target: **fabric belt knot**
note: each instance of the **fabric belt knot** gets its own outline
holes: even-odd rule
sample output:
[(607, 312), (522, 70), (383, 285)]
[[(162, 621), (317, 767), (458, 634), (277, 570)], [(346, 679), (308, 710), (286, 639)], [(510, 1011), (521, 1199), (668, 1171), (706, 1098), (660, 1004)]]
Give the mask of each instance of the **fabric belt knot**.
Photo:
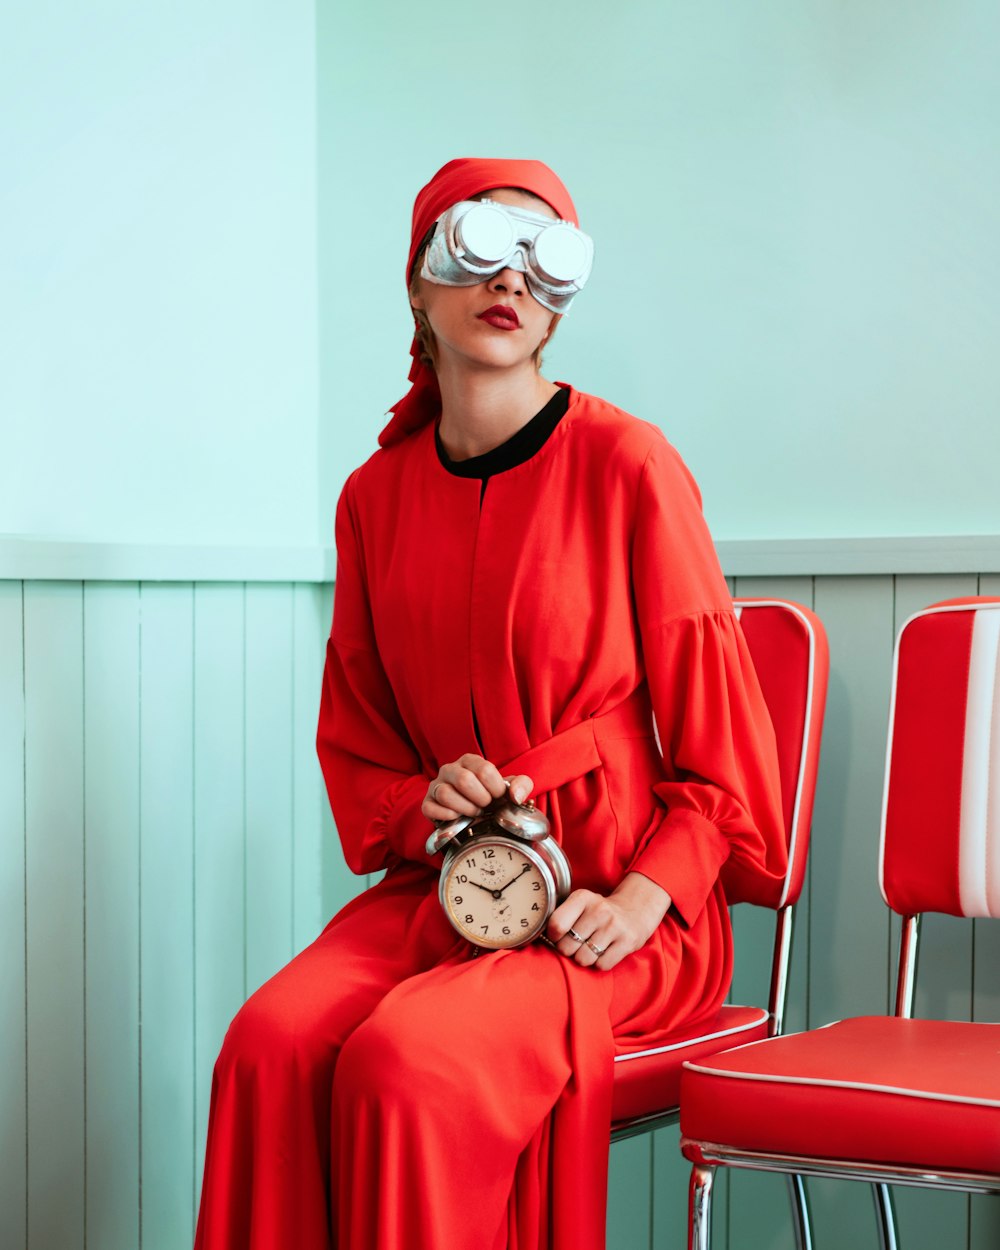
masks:
[(654, 736), (651, 703), (647, 685), (643, 683), (620, 703), (555, 734), (549, 739), (526, 750), (499, 769), (504, 777), (524, 773), (532, 778), (535, 794), (541, 794), (554, 790), (599, 768), (603, 763), (599, 747), (600, 742), (616, 738), (650, 738)]

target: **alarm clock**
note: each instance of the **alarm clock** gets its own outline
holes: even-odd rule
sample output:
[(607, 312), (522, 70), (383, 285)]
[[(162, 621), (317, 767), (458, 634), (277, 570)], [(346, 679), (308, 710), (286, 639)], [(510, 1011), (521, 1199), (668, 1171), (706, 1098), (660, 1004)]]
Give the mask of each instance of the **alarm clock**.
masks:
[(426, 844), (428, 855), (444, 851), (439, 887), (439, 899), (450, 924), (473, 945), (490, 950), (514, 949), (543, 936), (547, 922), (557, 904), (571, 892), (571, 873), (567, 856), (551, 834), (548, 820), (530, 801), (519, 805), (506, 794), (490, 803), (476, 816), (438, 823)]

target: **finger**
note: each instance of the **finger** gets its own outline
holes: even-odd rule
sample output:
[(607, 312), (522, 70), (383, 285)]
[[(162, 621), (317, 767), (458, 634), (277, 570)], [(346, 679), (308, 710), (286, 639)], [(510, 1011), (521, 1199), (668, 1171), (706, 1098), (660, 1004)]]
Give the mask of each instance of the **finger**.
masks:
[[(580, 966), (588, 968), (596, 972), (608, 972), (619, 964), (627, 952), (627, 948), (621, 941), (610, 941), (607, 945), (593, 937), (590, 946), (584, 945), (583, 953), (577, 960)], [(596, 947), (600, 954), (595, 953), (592, 947)]]
[(609, 972), (619, 965), (629, 952), (627, 947), (623, 947), (621, 943), (615, 942), (607, 948), (606, 953), (597, 960), (592, 966), (595, 972)]
[(440, 803), (435, 803), (426, 797), (421, 806), (421, 812), (428, 820), (440, 824), (447, 824), (455, 820), (460, 816), (472, 815), (476, 813), (461, 813)]
[(574, 956), (575, 961), (582, 967), (594, 968), (600, 965), (607, 967), (607, 961), (610, 957), (613, 942), (607, 939), (600, 938), (598, 934), (593, 934), (582, 942)]
[[(594, 966), (621, 933), (615, 909), (609, 907), (607, 898), (591, 891), (579, 890), (573, 892), (554, 913), (550, 921), (549, 932), (560, 952), (584, 967)], [(562, 935), (557, 939), (553, 937), (554, 932)]]
[(479, 814), (482, 804), (478, 804), (463, 793), (455, 786), (440, 778), (430, 786), (424, 804), (425, 813), (432, 819), (453, 819), (459, 815), (474, 816)]
[(557, 950), (568, 959), (580, 963), (580, 954), (585, 948), (586, 939), (584, 930), (578, 929), (574, 926), (569, 929), (566, 934), (556, 945)]
[(457, 763), (472, 773), (487, 792), (489, 796), (484, 802), (507, 795), (507, 783), (500, 773), (498, 768), (490, 761), (479, 756), (465, 755)]
[(436, 796), (439, 801), (445, 801), (450, 806), (455, 806), (453, 799), (457, 797), (473, 805), (474, 812), (467, 812), (464, 807), (459, 809), (468, 814), (474, 814), (491, 802), (494, 796), (481, 779), (477, 770), (491, 769), (499, 778), (499, 774), (493, 765), (476, 757), (462, 757), (474, 758), (478, 761), (473, 768), (459, 761), (442, 767), (439, 773), (439, 780), (443, 783)]
[(572, 893), (556, 910), (550, 920), (548, 928), (548, 935), (558, 951), (568, 959), (577, 959), (580, 951), (595, 926), (593, 919), (589, 914), (596, 896), (585, 890), (579, 890)]
[(533, 782), (531, 778), (525, 775), (515, 775), (505, 779), (512, 799), (517, 803), (524, 804), (533, 791)]
[(587, 903), (589, 892), (582, 890), (574, 890), (554, 910), (549, 920), (546, 932), (551, 941), (557, 944), (577, 923), (583, 913)]

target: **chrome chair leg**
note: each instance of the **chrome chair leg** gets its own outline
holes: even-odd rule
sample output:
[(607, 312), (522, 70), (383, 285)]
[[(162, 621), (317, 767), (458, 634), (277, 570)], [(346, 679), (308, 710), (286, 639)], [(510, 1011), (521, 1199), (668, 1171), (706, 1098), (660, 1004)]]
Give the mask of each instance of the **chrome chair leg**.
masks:
[(871, 1187), (875, 1206), (880, 1250), (898, 1250), (898, 1243), (895, 1224), (895, 1215), (891, 1189), (889, 1185), (873, 1183)]
[(689, 1235), (688, 1250), (710, 1250), (711, 1224), (711, 1199), (716, 1167), (694, 1164), (692, 1169), (689, 1187)]
[(798, 1174), (788, 1173), (787, 1178), (792, 1216), (795, 1250), (813, 1250), (810, 1217), (807, 1192), (804, 1178)]

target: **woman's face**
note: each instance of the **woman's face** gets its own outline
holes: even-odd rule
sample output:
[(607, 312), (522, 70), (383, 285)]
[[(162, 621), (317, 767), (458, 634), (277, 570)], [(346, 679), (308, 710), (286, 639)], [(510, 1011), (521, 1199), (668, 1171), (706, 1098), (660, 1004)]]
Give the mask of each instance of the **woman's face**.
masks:
[[(424, 312), (435, 335), (439, 370), (451, 368), (512, 368), (532, 360), (559, 318), (536, 301), (528, 289), (524, 274), (515, 269), (504, 269), (492, 277), (472, 286), (454, 287), (440, 285), (419, 277), (416, 294), (411, 296), (411, 306)], [(532, 195), (512, 189), (498, 189), (487, 193), (489, 199), (557, 219), (557, 215), (549, 205)]]

